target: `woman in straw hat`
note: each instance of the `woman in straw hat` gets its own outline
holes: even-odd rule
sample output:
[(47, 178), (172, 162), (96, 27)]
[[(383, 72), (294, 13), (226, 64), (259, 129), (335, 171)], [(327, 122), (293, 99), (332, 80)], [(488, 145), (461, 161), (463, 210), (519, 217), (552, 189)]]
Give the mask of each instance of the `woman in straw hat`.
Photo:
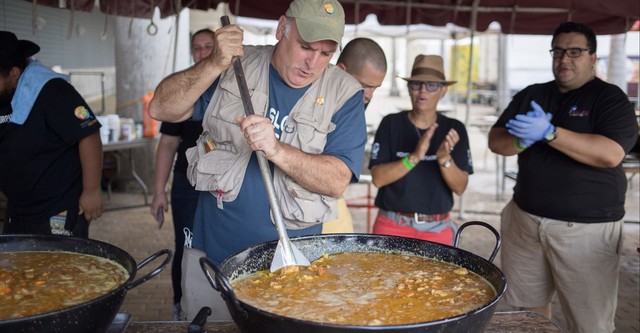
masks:
[(459, 120), (449, 118), (437, 112), (438, 102), (446, 95), (447, 87), (456, 81), (447, 81), (444, 74), (442, 57), (433, 55), (418, 55), (415, 60), (410, 78), (402, 78), (408, 82), (408, 89), (412, 104), (412, 110), (388, 115), (383, 118), (378, 129), (372, 148), (369, 166), (375, 186), (379, 188), (375, 202), (380, 209), (373, 228), (373, 233), (417, 238), (447, 244), (452, 244), (457, 226), (449, 214), (454, 204), (452, 192), (461, 195), (468, 185), (468, 177), (473, 171), (468, 139), (465, 127)]

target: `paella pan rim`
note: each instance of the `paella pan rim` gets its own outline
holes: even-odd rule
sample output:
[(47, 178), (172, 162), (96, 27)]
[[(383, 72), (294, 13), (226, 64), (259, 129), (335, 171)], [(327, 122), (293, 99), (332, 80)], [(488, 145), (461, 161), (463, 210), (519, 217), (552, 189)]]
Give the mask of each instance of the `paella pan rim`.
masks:
[[(129, 275), (129, 278), (116, 287), (98, 297), (70, 306), (59, 309), (22, 317), (0, 320), (0, 325), (11, 324), (27, 321), (36, 321), (54, 316), (57, 314), (72, 311), (78, 311), (92, 304), (107, 301), (116, 294), (125, 293), (128, 289), (130, 283), (135, 277), (137, 273), (137, 266), (136, 262), (131, 255), (122, 249), (114, 245), (97, 240), (57, 235), (10, 234), (12, 235), (0, 235), (0, 252), (4, 252), (2, 244), (8, 244), (9, 252), (16, 252), (36, 251), (40, 252), (47, 251), (54, 252), (59, 251), (93, 255), (114, 261), (123, 266)], [(105, 249), (105, 253), (115, 254), (123, 259), (119, 260), (94, 253), (100, 248)], [(57, 248), (53, 245), (60, 242), (67, 244), (77, 244), (73, 247)], [(25, 246), (19, 250), (15, 248), (17, 242), (23, 242)], [(130, 270), (127, 266), (120, 261), (127, 261), (130, 265)], [(31, 248), (25, 247), (31, 242)], [(85, 251), (88, 249), (93, 251)]]
[[(412, 255), (429, 258), (464, 267), (485, 279), (495, 290), (496, 294), (492, 300), (481, 306), (458, 315), (430, 321), (397, 325), (362, 326), (356, 325), (342, 325), (304, 320), (277, 314), (257, 308), (237, 299), (244, 311), (272, 320), (285, 320), (295, 325), (307, 325), (317, 327), (324, 327), (328, 329), (364, 331), (397, 331), (434, 327), (464, 321), (471, 321), (480, 314), (487, 315), (492, 315), (497, 304), (506, 290), (507, 284), (504, 274), (497, 266), (490, 261), (471, 252), (452, 246), (407, 237), (385, 235), (352, 233), (350, 234), (326, 234), (292, 237), (291, 241), (312, 261), (320, 257), (318, 250), (314, 249), (315, 253), (311, 255), (306, 251), (310, 247), (323, 247), (332, 242), (339, 244), (351, 242), (359, 244), (354, 251), (348, 244), (344, 251), (330, 251), (329, 254), (344, 252), (384, 252), (405, 255)], [(231, 281), (262, 269), (268, 269), (269, 257), (270, 253), (274, 251), (278, 241), (270, 241), (250, 247), (231, 256), (224, 260), (220, 267), (221, 272)], [(245, 260), (256, 260), (259, 264), (243, 271), (232, 267), (244, 265)], [(233, 314), (232, 300), (227, 300), (227, 306)], [(463, 261), (448, 260), (442, 257), (456, 258)], [(365, 250), (371, 245), (370, 251)], [(229, 297), (234, 299), (235, 295)]]

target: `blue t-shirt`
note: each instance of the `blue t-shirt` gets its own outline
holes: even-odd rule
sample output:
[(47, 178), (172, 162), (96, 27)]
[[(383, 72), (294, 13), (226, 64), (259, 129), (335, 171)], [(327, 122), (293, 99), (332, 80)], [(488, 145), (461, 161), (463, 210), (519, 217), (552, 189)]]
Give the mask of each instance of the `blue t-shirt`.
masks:
[[(208, 192), (201, 192), (195, 217), (193, 246), (206, 252), (208, 258), (218, 265), (227, 258), (246, 248), (265, 242), (278, 239), (277, 231), (271, 220), (268, 200), (255, 152), (249, 162), (243, 183), (236, 200), (224, 203), (223, 209), (218, 208), (216, 198)], [(361, 91), (353, 95), (332, 118), (332, 122), (336, 124), (336, 129), (327, 135), (327, 142), (323, 154), (335, 156), (343, 161), (351, 169), (353, 176), (352, 181), (357, 181), (363, 157), (363, 151), (366, 140), (366, 130), (363, 100), (363, 92)], [(271, 65), (269, 79), (269, 104), (267, 117), (271, 119), (278, 137), (285, 127), (289, 112), (309, 87), (293, 89), (286, 84)], [(319, 224), (308, 228), (297, 230), (288, 230), (289, 237), (321, 233), (323, 225)]]

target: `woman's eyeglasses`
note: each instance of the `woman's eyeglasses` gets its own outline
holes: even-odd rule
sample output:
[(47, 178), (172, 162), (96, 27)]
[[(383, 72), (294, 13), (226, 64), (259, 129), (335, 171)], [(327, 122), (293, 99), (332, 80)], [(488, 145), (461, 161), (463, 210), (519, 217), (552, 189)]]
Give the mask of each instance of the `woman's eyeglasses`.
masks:
[(436, 82), (431, 82), (413, 81), (409, 81), (408, 84), (409, 89), (413, 91), (418, 91), (424, 86), (428, 92), (434, 92), (438, 90), (443, 87), (443, 84)]
[(582, 52), (587, 51), (589, 51), (589, 48), (570, 48), (566, 49), (558, 48), (554, 48), (549, 51), (551, 56), (554, 58), (561, 58), (564, 56), (565, 52), (569, 58), (576, 58), (581, 56)]

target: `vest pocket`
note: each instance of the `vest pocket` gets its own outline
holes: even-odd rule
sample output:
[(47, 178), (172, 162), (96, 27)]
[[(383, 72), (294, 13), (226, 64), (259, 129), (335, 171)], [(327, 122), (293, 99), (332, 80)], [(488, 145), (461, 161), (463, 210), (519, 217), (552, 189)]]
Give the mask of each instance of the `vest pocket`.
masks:
[(222, 201), (232, 201), (236, 198), (243, 179), (246, 168), (235, 167), (243, 155), (249, 154), (239, 152), (231, 142), (215, 142), (207, 132), (203, 132), (200, 136), (195, 147), (190, 148), (187, 152), (188, 168), (187, 175), (192, 185), (199, 191), (210, 191), (218, 200), (220, 206)]
[(276, 187), (276, 191), (287, 229), (300, 229), (310, 227), (317, 224), (336, 219), (338, 214), (337, 199), (332, 197), (318, 194), (310, 191), (304, 188), (289, 177), (285, 175), (284, 180), (284, 191), (289, 193), (278, 193), (280, 189)]
[(302, 147), (305, 152), (313, 154), (320, 154), (323, 152), (327, 139), (327, 135), (335, 129), (336, 125), (330, 121), (323, 122), (319, 121), (309, 114), (296, 112), (291, 115), (297, 124), (298, 135), (298, 139), (300, 142), (300, 147)]
[[(234, 77), (233, 84), (229, 84), (229, 82), (219, 88), (221, 91), (218, 102), (215, 109), (213, 110), (212, 115), (214, 117), (236, 125), (236, 117), (246, 115), (243, 102), (240, 95), (240, 94)], [(268, 99), (268, 95), (258, 90), (252, 89), (250, 92), (250, 97), (254, 112), (257, 115), (264, 116), (267, 107)]]

